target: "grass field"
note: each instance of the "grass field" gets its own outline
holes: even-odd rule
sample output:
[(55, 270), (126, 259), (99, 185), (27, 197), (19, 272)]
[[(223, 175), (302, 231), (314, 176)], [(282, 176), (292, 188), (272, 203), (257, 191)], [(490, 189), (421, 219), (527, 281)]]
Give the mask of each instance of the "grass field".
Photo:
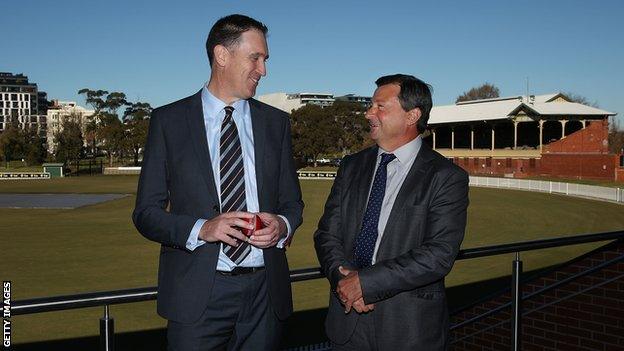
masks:
[[(2, 248), (0, 275), (3, 280), (12, 280), (13, 300), (36, 297), (149, 286), (155, 285), (159, 246), (141, 237), (133, 227), (130, 216), (134, 203), (134, 195), (118, 200), (71, 210), (30, 210), (0, 209), (0, 240)], [(469, 221), (463, 248), (576, 234), (624, 229), (624, 206), (615, 204), (548, 194), (480, 188), (471, 188), (470, 193)], [(13, 342), (55, 339), (97, 334), (101, 308), (13, 317)], [(137, 176), (87, 176), (41, 181), (0, 181), (0, 193), (114, 193), (135, 194)], [(308, 180), (302, 182), (305, 203), (304, 222), (288, 252), (291, 269), (318, 266), (312, 242), (312, 236), (332, 182)], [(510, 274), (511, 255), (458, 262), (447, 279), (447, 285), (454, 286)], [(116, 331), (142, 330), (163, 327), (165, 322), (156, 315), (154, 301), (145, 303), (113, 306), (112, 313), (116, 322)], [(328, 287), (323, 279), (293, 284), (296, 311), (326, 307)], [(523, 254), (525, 270), (531, 270), (567, 260), (601, 244), (594, 244), (557, 249), (544, 250)]]

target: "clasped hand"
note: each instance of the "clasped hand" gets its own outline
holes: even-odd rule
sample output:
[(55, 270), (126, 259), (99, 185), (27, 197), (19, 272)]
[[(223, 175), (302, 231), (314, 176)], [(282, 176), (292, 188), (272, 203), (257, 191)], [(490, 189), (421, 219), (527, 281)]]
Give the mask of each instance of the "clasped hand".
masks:
[(357, 271), (348, 269), (341, 266), (339, 268), (339, 272), (344, 276), (338, 283), (336, 291), (340, 300), (345, 307), (345, 313), (349, 313), (353, 307), (358, 313), (366, 313), (374, 309), (374, 304), (365, 304), (358, 273)]
[(205, 222), (200, 230), (198, 237), (207, 242), (215, 242), (220, 241), (231, 246), (237, 247), (239, 242), (246, 241), (252, 245), (259, 248), (267, 248), (276, 245), (282, 234), (286, 232), (286, 225), (282, 218), (276, 215), (262, 212), (257, 214), (265, 227), (254, 232), (249, 238), (239, 230), (242, 228), (253, 230), (255, 226), (251, 220), (256, 214), (247, 212), (237, 211), (220, 214), (220, 215), (214, 218)]

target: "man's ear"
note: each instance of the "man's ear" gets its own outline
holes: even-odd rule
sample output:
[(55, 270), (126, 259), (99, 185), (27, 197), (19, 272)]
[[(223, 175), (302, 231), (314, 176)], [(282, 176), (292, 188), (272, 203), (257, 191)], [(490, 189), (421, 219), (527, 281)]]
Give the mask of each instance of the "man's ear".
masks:
[(222, 67), (225, 66), (229, 59), (229, 55), (230, 55), (229, 51), (225, 46), (221, 45), (216, 45), (213, 50), (214, 50), (214, 61), (217, 65)]
[(408, 112), (408, 121), (409, 125), (412, 125), (417, 123), (420, 118), (422, 114), (420, 108), (415, 108), (409, 111)]

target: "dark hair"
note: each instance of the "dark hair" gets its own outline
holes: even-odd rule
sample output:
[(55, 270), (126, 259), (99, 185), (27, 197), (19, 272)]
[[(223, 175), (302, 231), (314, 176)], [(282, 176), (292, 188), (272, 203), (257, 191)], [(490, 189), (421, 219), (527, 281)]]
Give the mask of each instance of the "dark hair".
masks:
[(430, 85), (415, 77), (410, 75), (399, 74), (395, 74), (381, 77), (374, 82), (378, 87), (390, 84), (396, 84), (400, 86), (400, 91), (398, 95), (399, 102), (404, 111), (409, 111), (415, 108), (419, 108), (421, 112), (421, 116), (417, 123), (417, 128), (419, 133), (423, 133), (426, 129), (432, 106), (431, 90), (433, 89)]
[(212, 66), (214, 53), (213, 51), (215, 46), (220, 45), (230, 48), (239, 43), (240, 38), (243, 33), (249, 30), (258, 30), (266, 36), (268, 29), (264, 24), (250, 17), (239, 14), (233, 14), (220, 19), (214, 24), (209, 33), (206, 43), (206, 49), (210, 65)]

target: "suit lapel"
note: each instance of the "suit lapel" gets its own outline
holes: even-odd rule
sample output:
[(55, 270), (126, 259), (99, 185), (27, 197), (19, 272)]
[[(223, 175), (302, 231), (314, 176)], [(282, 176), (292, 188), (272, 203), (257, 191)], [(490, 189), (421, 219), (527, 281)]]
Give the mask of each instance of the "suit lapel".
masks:
[[(264, 179), (263, 174), (264, 161), (265, 159), (264, 154), (265, 150), (264, 146), (266, 143), (266, 128), (267, 124), (265, 120), (266, 116), (262, 112), (260, 107), (256, 100), (252, 99), (249, 99), (250, 112), (251, 116), (253, 137), (254, 139), (254, 152), (256, 177), (258, 198), (259, 200), (265, 198), (260, 195), (261, 193)], [(263, 210), (261, 206), (259, 210)]]
[(382, 238), (379, 247), (381, 248), (383, 244), (387, 239), (387, 236), (393, 234), (394, 227), (398, 222), (400, 213), (403, 209), (405, 204), (410, 204), (414, 202), (414, 197), (418, 195), (419, 190), (419, 186), (423, 179), (427, 170), (427, 163), (434, 159), (433, 154), (429, 146), (423, 142), (421, 148), (404, 181), (395, 200), (386, 224)]
[(214, 202), (218, 207), (219, 203), (217, 189), (216, 189), (214, 176), (211, 164), (210, 155), (207, 139), (207, 135), (205, 127), (201, 97), (201, 90), (191, 97), (191, 103), (188, 108), (187, 120), (190, 132), (190, 136), (196, 156), (199, 169), (209, 189), (209, 195), (213, 198)]
[(354, 230), (356, 237), (360, 230), (367, 204), (368, 196), (374, 176), (377, 156), (378, 150), (378, 146), (373, 146), (364, 155), (358, 171), (355, 175), (358, 179), (357, 184), (353, 189), (357, 195), (355, 219), (356, 230)]

